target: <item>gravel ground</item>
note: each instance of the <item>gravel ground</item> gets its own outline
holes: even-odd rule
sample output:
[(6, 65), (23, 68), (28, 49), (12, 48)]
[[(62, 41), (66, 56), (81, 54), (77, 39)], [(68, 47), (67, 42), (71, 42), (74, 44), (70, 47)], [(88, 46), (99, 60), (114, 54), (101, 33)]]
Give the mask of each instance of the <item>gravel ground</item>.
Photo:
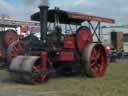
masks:
[(13, 90), (9, 89), (11, 90), (8, 89), (6, 90), (0, 90), (0, 96), (48, 96), (48, 94), (46, 93), (38, 93), (26, 92), (22, 92), (15, 90)]
[[(0, 96), (48, 96), (48, 93), (42, 93), (44, 92), (39, 93), (35, 93), (31, 91), (23, 91), (15, 90), (18, 88), (13, 89), (15, 88), (11, 87), (10, 83), (11, 85), (11, 82), (13, 86), (13, 84), (13, 82), (15, 86), (15, 83), (12, 81), (10, 80), (9, 75), (6, 71), (2, 70), (0, 70), (0, 86), (1, 84), (0, 91)], [(8, 86), (3, 84), (9, 84)], [(2, 84), (4, 85), (1, 85)]]

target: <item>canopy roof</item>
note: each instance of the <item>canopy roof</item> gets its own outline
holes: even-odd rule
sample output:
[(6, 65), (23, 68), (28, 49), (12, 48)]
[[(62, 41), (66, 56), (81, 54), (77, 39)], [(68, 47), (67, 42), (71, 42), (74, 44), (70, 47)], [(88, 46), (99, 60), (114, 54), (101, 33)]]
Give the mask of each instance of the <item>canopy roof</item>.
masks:
[[(85, 21), (93, 21), (100, 22), (111, 23), (115, 23), (115, 20), (113, 19), (101, 17), (88, 15), (75, 12), (70, 12), (62, 10), (58, 10), (52, 9), (53, 10), (49, 10), (48, 13), (48, 21), (52, 23), (53, 22), (55, 22), (55, 16), (58, 16), (59, 18), (59, 22), (63, 24), (80, 24)], [(38, 13), (33, 14), (31, 17), (32, 20), (36, 21), (40, 21), (40, 12), (36, 12)]]

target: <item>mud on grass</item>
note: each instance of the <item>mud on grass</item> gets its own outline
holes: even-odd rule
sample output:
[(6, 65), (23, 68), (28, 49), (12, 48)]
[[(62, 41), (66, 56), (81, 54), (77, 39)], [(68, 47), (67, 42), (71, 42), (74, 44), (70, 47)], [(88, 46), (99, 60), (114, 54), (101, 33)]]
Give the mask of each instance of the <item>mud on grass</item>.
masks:
[(127, 61), (123, 62), (124, 61), (118, 61), (117, 63), (109, 64), (107, 72), (105, 76), (106, 77), (100, 78), (95, 78), (95, 79), (79, 76), (75, 77), (71, 77), (65, 78), (67, 77), (55, 78), (51, 78), (47, 83), (39, 85), (34, 85), (36, 86), (30, 85), (18, 84), (10, 80), (10, 78), (7, 72), (3, 70), (0, 71), (0, 90), (16, 90), (22, 92), (30, 92), (35, 94), (35, 93), (39, 95), (40, 96), (44, 96), (44, 95), (41, 94), (46, 94), (45, 96), (124, 96), (128, 96), (128, 63)]

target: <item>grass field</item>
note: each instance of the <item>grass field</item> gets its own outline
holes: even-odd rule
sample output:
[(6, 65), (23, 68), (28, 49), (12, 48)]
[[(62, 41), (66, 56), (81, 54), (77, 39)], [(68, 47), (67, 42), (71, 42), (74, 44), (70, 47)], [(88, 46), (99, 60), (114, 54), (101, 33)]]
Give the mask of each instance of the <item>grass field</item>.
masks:
[[(36, 85), (36, 86), (29, 85), (17, 84), (9, 80), (9, 78), (8, 74), (4, 71), (0, 71), (1, 80), (0, 85), (0, 89), (3, 90), (7, 90), (11, 89), (21, 91), (21, 92), (24, 91), (35, 92), (39, 94), (43, 94), (47, 94), (47, 96), (128, 96), (128, 63), (127, 61), (123, 62), (122, 61), (118, 61), (118, 63), (113, 64), (109, 64), (107, 72), (105, 76), (106, 77), (101, 78), (89, 79), (91, 78), (84, 77), (80, 77), (58, 78), (51, 78), (48, 83), (40, 85)], [(41, 96), (43, 95), (39, 95)]]

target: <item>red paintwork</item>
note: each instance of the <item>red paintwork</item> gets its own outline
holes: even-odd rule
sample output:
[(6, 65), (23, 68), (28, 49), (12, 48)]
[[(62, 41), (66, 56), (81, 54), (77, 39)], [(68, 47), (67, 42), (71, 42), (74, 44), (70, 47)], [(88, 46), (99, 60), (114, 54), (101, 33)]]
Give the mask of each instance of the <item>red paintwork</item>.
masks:
[[(55, 61), (74, 61), (75, 59), (75, 54), (72, 49), (76, 48), (75, 47), (75, 40), (74, 36), (68, 36), (64, 37), (64, 48), (60, 48), (55, 50), (57, 53), (55, 59)], [(69, 51), (70, 48), (71, 51)], [(54, 58), (54, 57), (53, 56), (53, 58)]]
[(73, 36), (69, 36), (71, 37), (64, 37), (64, 48), (75, 48), (75, 40)]
[(23, 24), (20, 28), (20, 30), (22, 33), (26, 33), (28, 31), (28, 27), (24, 25)]
[(74, 61), (75, 59), (74, 53), (72, 52), (61, 51), (60, 53), (59, 51), (59, 55), (58, 53), (56, 60), (59, 61)]
[[(44, 51), (42, 51), (41, 54), (41, 69), (43, 70), (47, 70), (48, 66), (47, 63), (48, 65), (48, 52)], [(41, 76), (41, 77), (43, 81), (47, 79), (48, 75), (49, 74), (44, 74), (42, 75)]]
[(88, 46), (88, 44), (92, 43), (93, 39), (93, 38), (92, 34), (89, 28), (87, 27), (80, 27), (78, 31), (77, 37), (77, 41), (76, 39), (78, 49), (80, 52), (81, 53), (82, 53), (84, 49)]

